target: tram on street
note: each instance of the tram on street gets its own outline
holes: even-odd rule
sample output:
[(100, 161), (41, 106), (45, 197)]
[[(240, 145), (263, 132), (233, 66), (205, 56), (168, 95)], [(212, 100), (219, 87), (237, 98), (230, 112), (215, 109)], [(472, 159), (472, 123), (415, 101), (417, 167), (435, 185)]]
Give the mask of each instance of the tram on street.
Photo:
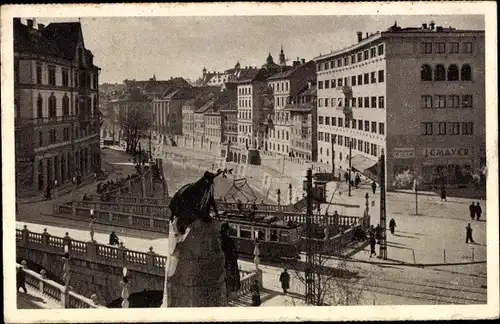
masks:
[(291, 222), (284, 222), (273, 216), (252, 215), (248, 213), (229, 211), (220, 213), (220, 220), (229, 224), (231, 237), (235, 240), (236, 247), (240, 255), (253, 255), (255, 246), (255, 240), (259, 242), (260, 257), (263, 259), (270, 259), (274, 260), (281, 259), (298, 259), (301, 251), (300, 246), (300, 232), (303, 225)]

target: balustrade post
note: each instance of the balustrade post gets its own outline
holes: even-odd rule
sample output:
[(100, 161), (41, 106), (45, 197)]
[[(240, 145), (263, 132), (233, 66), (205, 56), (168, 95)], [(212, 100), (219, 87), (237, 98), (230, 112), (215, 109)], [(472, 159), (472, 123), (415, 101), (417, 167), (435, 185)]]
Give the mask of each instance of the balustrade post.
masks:
[(66, 232), (64, 237), (63, 238), (63, 246), (68, 247), (69, 250), (71, 247), (71, 240), (73, 240), (69, 237), (69, 233), (67, 232)]
[(91, 260), (95, 260), (97, 253), (97, 246), (96, 241), (92, 240), (87, 243), (87, 250), (86, 255), (87, 253), (87, 258)]
[(153, 251), (153, 247), (151, 246), (149, 247), (148, 258), (148, 264), (149, 266), (153, 266), (155, 265), (154, 262), (155, 264), (154, 260), (154, 256), (157, 254)]
[(40, 272), (41, 280), (39, 282), (39, 290), (42, 295), (44, 291), (44, 279), (48, 278), (46, 276), (46, 272), (43, 268)]

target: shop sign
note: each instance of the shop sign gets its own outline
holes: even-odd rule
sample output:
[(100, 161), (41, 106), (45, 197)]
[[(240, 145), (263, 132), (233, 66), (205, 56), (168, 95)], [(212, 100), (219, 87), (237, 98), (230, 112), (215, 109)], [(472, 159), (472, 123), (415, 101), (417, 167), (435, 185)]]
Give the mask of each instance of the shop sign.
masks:
[(415, 158), (415, 152), (414, 148), (395, 148), (393, 152), (393, 157), (396, 159), (410, 159)]
[(424, 147), (423, 152), (424, 157), (432, 158), (447, 157), (468, 157), (469, 155), (469, 149), (465, 148), (425, 148)]

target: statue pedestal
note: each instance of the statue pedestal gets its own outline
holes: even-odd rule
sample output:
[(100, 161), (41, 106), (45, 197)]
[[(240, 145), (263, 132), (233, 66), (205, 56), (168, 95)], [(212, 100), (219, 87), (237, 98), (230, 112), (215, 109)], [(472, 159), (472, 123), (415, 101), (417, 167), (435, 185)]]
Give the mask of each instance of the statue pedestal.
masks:
[(219, 238), (221, 223), (215, 220), (208, 223), (197, 220), (190, 225), (191, 229), (187, 238), (176, 246), (175, 250), (178, 255), (178, 263), (174, 274), (168, 279), (167, 286), (167, 303), (168, 307), (222, 307), (227, 305), (225, 277), (225, 263), (224, 255), (220, 247)]

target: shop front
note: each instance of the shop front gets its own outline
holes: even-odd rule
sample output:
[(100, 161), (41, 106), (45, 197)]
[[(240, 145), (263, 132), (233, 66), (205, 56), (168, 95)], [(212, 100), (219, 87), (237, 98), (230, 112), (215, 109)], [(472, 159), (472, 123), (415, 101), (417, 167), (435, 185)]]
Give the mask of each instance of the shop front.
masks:
[(445, 147), (443, 148), (422, 148), (421, 169), (422, 184), (427, 187), (438, 187), (442, 185), (456, 187), (464, 186), (470, 183), (473, 179), (472, 174), (475, 163), (472, 148), (452, 147)]

